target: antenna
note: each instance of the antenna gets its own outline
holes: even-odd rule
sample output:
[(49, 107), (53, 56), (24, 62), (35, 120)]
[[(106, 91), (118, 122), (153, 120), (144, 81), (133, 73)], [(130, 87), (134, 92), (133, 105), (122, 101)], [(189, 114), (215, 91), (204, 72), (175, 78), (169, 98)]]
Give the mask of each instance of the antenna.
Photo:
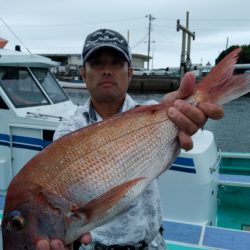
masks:
[(24, 47), (32, 56), (32, 53), (30, 51), (25, 45), (14, 32), (7, 24), (1, 17), (0, 18), (3, 23), (8, 29), (16, 38)]

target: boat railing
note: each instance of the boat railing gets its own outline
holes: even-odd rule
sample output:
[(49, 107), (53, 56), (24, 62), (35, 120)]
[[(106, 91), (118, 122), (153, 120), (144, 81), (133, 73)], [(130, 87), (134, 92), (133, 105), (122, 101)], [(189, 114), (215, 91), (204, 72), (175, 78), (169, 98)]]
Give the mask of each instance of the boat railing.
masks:
[(221, 149), (218, 149), (218, 155), (217, 160), (213, 167), (210, 167), (210, 172), (212, 175), (212, 173), (217, 171), (219, 168), (221, 162), (222, 156)]
[(59, 116), (44, 114), (32, 112), (27, 112), (27, 114), (29, 117), (40, 118), (55, 118), (59, 120), (60, 121), (62, 121), (63, 117), (61, 116)]

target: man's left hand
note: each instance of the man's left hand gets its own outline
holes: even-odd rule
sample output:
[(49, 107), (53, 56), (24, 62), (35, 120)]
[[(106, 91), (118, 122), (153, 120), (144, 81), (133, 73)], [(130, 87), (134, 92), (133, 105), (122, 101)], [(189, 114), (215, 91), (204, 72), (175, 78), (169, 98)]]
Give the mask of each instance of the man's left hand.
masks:
[(198, 129), (203, 127), (207, 120), (209, 118), (217, 120), (222, 118), (224, 114), (223, 109), (221, 106), (212, 103), (204, 102), (205, 103), (199, 102), (196, 106), (189, 104), (183, 100), (191, 95), (194, 91), (196, 82), (195, 77), (192, 73), (188, 73), (184, 75), (178, 90), (165, 95), (161, 102), (165, 103), (169, 106), (168, 113), (169, 118), (172, 120), (179, 129), (178, 136), (180, 143), (181, 148), (188, 150), (192, 149), (193, 143), (191, 136), (196, 133)]

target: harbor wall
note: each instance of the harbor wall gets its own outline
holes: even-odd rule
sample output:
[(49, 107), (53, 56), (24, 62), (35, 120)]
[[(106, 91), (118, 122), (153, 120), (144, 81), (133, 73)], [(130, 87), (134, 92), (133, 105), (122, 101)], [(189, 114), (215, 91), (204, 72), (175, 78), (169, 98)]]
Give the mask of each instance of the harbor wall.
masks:
[(129, 87), (129, 91), (137, 91), (142, 93), (147, 91), (154, 92), (169, 92), (178, 89), (180, 81), (179, 78), (164, 76), (133, 76), (132, 80), (130, 83)]

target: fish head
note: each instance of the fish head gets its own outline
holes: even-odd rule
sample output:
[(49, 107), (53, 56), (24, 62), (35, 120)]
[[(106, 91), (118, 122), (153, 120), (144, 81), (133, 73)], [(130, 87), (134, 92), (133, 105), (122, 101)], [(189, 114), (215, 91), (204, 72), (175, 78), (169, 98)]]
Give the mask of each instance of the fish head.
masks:
[(32, 213), (33, 212), (21, 207), (11, 211), (5, 213), (2, 221), (2, 227), (3, 245), (3, 249), (10, 250), (18, 249), (19, 250), (23, 249), (24, 250), (35, 250), (35, 246), (34, 244), (39, 236), (44, 237), (38, 233), (37, 226), (38, 218), (36, 219)]
[[(57, 209), (53, 208), (40, 197), (37, 195), (26, 196), (22, 198), (20, 193), (18, 197), (14, 195), (7, 196), (2, 222), (2, 227), (3, 249), (8, 250), (35, 250), (37, 242), (42, 239), (49, 240), (54, 238), (63, 239), (65, 232), (65, 222), (62, 218), (60, 211)], [(25, 202), (20, 203), (21, 200)], [(16, 200), (12, 200), (16, 197)]]

